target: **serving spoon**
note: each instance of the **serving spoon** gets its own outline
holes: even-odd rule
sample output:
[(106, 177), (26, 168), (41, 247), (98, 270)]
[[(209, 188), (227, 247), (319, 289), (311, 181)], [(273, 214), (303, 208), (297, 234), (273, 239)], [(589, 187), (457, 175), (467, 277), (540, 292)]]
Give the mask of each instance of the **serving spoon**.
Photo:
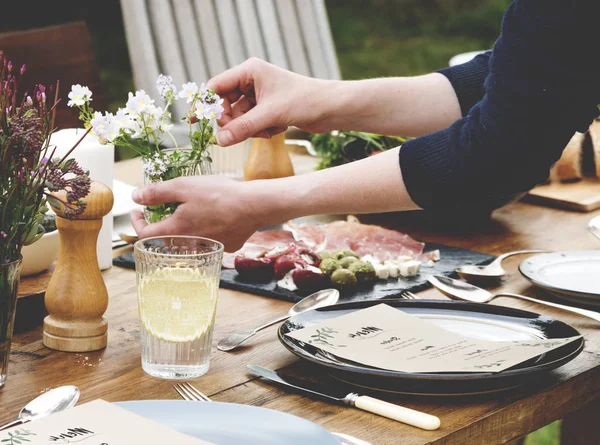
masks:
[(595, 217), (589, 221), (588, 226), (588, 230), (594, 235), (598, 238), (600, 239), (600, 216)]
[(506, 271), (502, 268), (501, 264), (503, 260), (511, 256), (524, 254), (537, 253), (543, 253), (550, 252), (547, 250), (523, 250), (519, 251), (509, 252), (499, 256), (491, 263), (484, 266), (468, 265), (457, 268), (456, 273), (462, 278), (466, 280), (477, 281), (497, 279), (499, 279), (505, 275)]
[(332, 305), (337, 303), (340, 294), (338, 290), (334, 289), (323, 289), (306, 297), (294, 305), (289, 311), (287, 315), (277, 319), (251, 330), (238, 331), (233, 333), (219, 341), (217, 348), (222, 351), (228, 352), (234, 350), (251, 337), (261, 330), (273, 325), (284, 321), (291, 317), (310, 310)]
[(9, 428), (29, 422), (29, 421), (71, 408), (79, 401), (80, 391), (76, 386), (62, 386), (44, 393), (29, 402), (20, 412), (16, 420), (12, 421), (0, 426), (0, 431)]
[(431, 276), (427, 279), (432, 285), (445, 295), (454, 299), (463, 300), (478, 303), (487, 303), (498, 297), (510, 297), (547, 306), (560, 309), (590, 318), (594, 319), (595, 321), (600, 322), (600, 313), (593, 311), (574, 307), (550, 302), (512, 293), (503, 292), (497, 294), (493, 294), (483, 289), (466, 282), (442, 276)]

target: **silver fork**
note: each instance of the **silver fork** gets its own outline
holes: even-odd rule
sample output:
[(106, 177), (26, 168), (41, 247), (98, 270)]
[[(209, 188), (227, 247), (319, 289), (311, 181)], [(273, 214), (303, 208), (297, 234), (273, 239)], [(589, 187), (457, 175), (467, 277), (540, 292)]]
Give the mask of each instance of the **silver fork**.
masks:
[[(191, 401), (203, 401), (212, 402), (212, 400), (187, 382), (183, 383), (174, 385), (174, 388), (177, 392), (184, 400)], [(345, 434), (332, 432), (340, 441), (341, 445), (373, 445), (368, 442), (361, 440)]]
[(401, 297), (402, 299), (413, 300), (418, 300), (419, 298), (418, 296), (411, 292), (409, 291), (407, 291), (403, 293), (402, 292)]
[(212, 400), (189, 383), (185, 382), (183, 383), (179, 383), (173, 386), (178, 393), (184, 400), (193, 401), (203, 401), (212, 402)]

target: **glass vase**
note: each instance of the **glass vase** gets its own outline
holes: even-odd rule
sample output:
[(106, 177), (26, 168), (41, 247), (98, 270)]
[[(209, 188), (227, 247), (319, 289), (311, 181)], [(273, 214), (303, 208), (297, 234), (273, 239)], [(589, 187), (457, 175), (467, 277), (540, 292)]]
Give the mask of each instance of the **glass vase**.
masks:
[[(185, 154), (190, 152), (190, 150), (182, 149), (163, 150), (165, 157), (164, 171), (158, 178), (156, 175), (150, 176), (146, 168), (144, 170), (144, 185), (165, 181), (181, 177), (190, 176), (211, 175), (211, 159), (207, 157), (200, 160), (179, 160), (175, 161), (170, 157), (175, 151)], [(150, 224), (158, 222), (173, 214), (179, 204), (175, 202), (144, 207), (144, 214), (146, 222)]]
[(6, 378), (11, 346), (17, 298), (17, 293), (20, 276), (21, 266), (21, 259), (15, 261), (6, 263), (2, 262), (0, 265), (0, 387), (5, 386)]

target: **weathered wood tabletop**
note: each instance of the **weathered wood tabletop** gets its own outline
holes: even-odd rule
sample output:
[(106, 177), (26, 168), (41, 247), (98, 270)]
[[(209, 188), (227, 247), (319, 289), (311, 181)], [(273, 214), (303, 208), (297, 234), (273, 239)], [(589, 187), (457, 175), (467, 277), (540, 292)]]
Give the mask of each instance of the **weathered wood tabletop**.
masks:
[[(570, 422), (562, 428), (570, 435), (566, 444), (598, 443), (598, 438), (585, 432), (594, 430), (594, 413), (600, 412), (600, 326), (586, 318), (507, 298), (496, 299), (493, 304), (512, 306), (550, 315), (570, 324), (584, 334), (586, 343), (584, 352), (573, 361), (532, 385), (492, 396), (461, 398), (436, 398), (389, 395), (390, 401), (439, 416), (442, 423), (440, 430), (427, 432), (358, 410), (311, 399), (262, 382), (247, 374), (246, 364), (257, 364), (274, 369), (288, 368), (293, 371), (315, 375), (319, 369), (300, 362), (277, 342), (275, 326), (260, 333), (245, 347), (234, 353), (219, 352), (215, 343), (226, 334), (236, 329), (247, 329), (286, 313), (291, 303), (220, 289), (210, 371), (193, 384), (216, 401), (255, 405), (279, 410), (311, 420), (332, 431), (347, 433), (378, 445), (393, 444), (501, 444), (524, 435), (560, 418), (570, 415)], [(62, 353), (49, 350), (42, 345), (41, 326), (14, 337), (7, 384), (0, 392), (0, 423), (12, 419), (29, 400), (51, 387), (73, 383), (81, 388), (83, 402), (101, 398), (111, 402), (144, 399), (178, 399), (172, 382), (149, 377), (141, 370), (135, 275), (133, 271), (114, 267), (103, 274), (111, 297), (106, 317), (109, 321), (109, 341), (106, 350), (90, 353)], [(492, 220), (475, 228), (451, 229), (439, 223), (433, 227), (418, 216), (390, 214), (373, 219), (406, 232), (418, 239), (498, 254), (513, 250), (540, 248), (559, 250), (591, 249), (600, 247), (600, 243), (586, 231), (586, 222), (600, 211), (584, 214), (541, 207), (523, 203), (514, 203), (494, 213)], [(510, 274), (501, 285), (503, 289), (543, 298), (550, 296), (530, 286), (516, 270), (520, 258), (512, 258), (503, 263)], [(117, 177), (137, 183), (138, 177), (130, 177), (132, 163), (117, 165)], [(445, 298), (433, 289), (420, 294), (429, 298)]]

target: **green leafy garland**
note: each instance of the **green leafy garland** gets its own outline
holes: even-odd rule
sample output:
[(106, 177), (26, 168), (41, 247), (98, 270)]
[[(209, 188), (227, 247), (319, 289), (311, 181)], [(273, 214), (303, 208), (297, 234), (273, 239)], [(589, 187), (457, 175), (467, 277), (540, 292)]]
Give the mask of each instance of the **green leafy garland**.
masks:
[(315, 150), (321, 158), (317, 169), (324, 169), (341, 165), (367, 157), (390, 149), (398, 146), (410, 139), (406, 137), (387, 136), (364, 132), (346, 131), (334, 131), (329, 133), (319, 134), (312, 136), (312, 143)]

